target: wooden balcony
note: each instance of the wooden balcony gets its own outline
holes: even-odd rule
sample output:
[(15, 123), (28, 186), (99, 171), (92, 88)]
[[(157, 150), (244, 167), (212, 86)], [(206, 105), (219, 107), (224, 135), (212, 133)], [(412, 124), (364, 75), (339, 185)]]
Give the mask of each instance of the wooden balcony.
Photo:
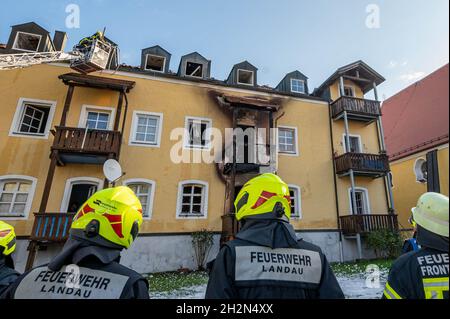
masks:
[(57, 126), (53, 132), (55, 136), (51, 150), (58, 150), (58, 159), (60, 166), (69, 163), (94, 164), (102, 164), (109, 158), (117, 159), (120, 153), (121, 137), (121, 131), (96, 130), (81, 128), (67, 127)]
[(339, 98), (332, 103), (331, 102), (332, 118), (335, 119), (339, 119), (343, 117), (344, 111), (347, 111), (347, 115), (348, 119), (366, 122), (370, 122), (374, 120), (381, 115), (381, 110), (379, 101), (344, 96)]
[(32, 232), (30, 237), (31, 241), (34, 241), (40, 243), (62, 243), (66, 241), (68, 236), (70, 227), (75, 213), (45, 213), (39, 212), (34, 214), (35, 217)]
[(355, 215), (341, 216), (340, 221), (341, 229), (344, 235), (366, 234), (372, 231), (383, 229), (388, 229), (394, 231), (398, 231), (398, 219), (396, 214), (363, 214), (359, 215)]
[(349, 173), (351, 168), (356, 176), (367, 176), (375, 178), (383, 176), (389, 172), (389, 165), (388, 156), (385, 154), (377, 154), (355, 153), (349, 153), (351, 152), (335, 157), (336, 174), (341, 175), (345, 175)]

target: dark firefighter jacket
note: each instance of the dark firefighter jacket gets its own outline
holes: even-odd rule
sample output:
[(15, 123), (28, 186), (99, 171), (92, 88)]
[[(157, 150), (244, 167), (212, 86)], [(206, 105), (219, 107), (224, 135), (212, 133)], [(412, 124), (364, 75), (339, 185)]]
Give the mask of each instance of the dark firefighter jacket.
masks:
[(14, 264), (11, 257), (9, 256), (5, 257), (2, 255), (0, 255), (0, 296), (4, 293), (9, 286), (18, 278), (20, 274), (16, 271), (14, 269)]
[(344, 298), (343, 293), (326, 259), (319, 247), (298, 239), (293, 228), (287, 221), (277, 220), (247, 220), (241, 231), (236, 235), (236, 239), (225, 244), (220, 251), (212, 267), (205, 297), (209, 299), (307, 299), (317, 298), (330, 299)]
[(422, 247), (417, 251), (412, 251), (399, 257), (394, 263), (390, 271), (383, 295), (383, 299), (448, 299), (449, 287), (449, 245), (448, 238), (436, 235), (418, 226), (417, 235), (417, 241)]
[(132, 299), (148, 299), (148, 281), (138, 273), (118, 263), (120, 256), (120, 250), (86, 244), (74, 239), (69, 239), (63, 250), (50, 264), (37, 267), (21, 276), (5, 293), (4, 298), (17, 299)]

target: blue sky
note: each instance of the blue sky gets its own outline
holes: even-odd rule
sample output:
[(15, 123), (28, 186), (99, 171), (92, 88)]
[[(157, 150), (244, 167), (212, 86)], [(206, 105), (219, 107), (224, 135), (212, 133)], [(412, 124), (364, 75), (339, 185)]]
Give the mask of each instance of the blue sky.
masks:
[[(171, 69), (176, 70), (181, 56), (196, 50), (212, 61), (212, 77), (225, 80), (233, 64), (246, 60), (258, 67), (258, 83), (276, 86), (286, 73), (296, 69), (308, 76), (310, 89), (316, 87), (340, 66), (362, 59), (385, 77), (387, 81), (380, 86), (380, 97), (388, 97), (449, 61), (449, 0), (343, 0), (339, 1), (329, 0), (193, 0), (189, 1), (137, 0), (44, 0), (40, 1), (2, 0), (2, 9), (0, 13), (0, 42), (6, 43), (12, 25), (32, 21), (36, 22), (52, 33), (56, 30), (67, 31), (69, 38), (68, 49), (81, 38), (107, 26), (106, 35), (120, 45), (122, 63), (140, 65), (140, 49), (157, 44), (172, 53)], [(80, 28), (66, 28), (66, 6), (75, 3), (80, 9)], [(367, 28), (366, 19), (372, 12), (366, 12), (367, 5), (376, 4), (379, 9), (379, 28)]]

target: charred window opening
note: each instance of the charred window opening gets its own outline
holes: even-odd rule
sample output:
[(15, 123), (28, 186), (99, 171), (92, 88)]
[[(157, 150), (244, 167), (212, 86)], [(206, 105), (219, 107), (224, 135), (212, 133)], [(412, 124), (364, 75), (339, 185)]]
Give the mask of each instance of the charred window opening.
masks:
[(186, 65), (186, 70), (185, 74), (188, 76), (199, 77), (201, 78), (203, 74), (203, 65), (199, 63), (191, 62), (187, 62)]
[(254, 72), (252, 71), (245, 70), (239, 69), (237, 72), (237, 80), (238, 84), (253, 85), (254, 83)]
[(38, 35), (29, 33), (21, 32), (17, 32), (15, 40), (13, 45), (13, 49), (24, 51), (36, 52), (38, 51), (39, 45), (41, 39), (41, 35)]
[(21, 117), (20, 123), (18, 127), (18, 133), (28, 134), (33, 135), (41, 135), (45, 133), (46, 126), (50, 111), (50, 107), (42, 105), (34, 104), (25, 104), (23, 110)]
[(148, 54), (146, 57), (146, 62), (145, 69), (148, 70), (159, 72), (164, 72), (166, 60), (166, 58), (162, 56), (160, 56)]

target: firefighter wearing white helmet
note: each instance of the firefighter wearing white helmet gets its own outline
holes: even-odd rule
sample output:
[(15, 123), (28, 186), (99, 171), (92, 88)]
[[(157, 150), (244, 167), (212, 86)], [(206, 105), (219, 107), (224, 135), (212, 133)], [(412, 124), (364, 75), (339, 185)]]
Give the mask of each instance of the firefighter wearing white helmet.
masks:
[(338, 299), (345, 297), (324, 255), (319, 247), (297, 238), (295, 231), (289, 221), (291, 213), (289, 186), (279, 177), (274, 174), (266, 173), (249, 180), (242, 188), (235, 200), (236, 219), (241, 223), (241, 228), (235, 239), (226, 243), (222, 248), (212, 266), (205, 297), (209, 299)]
[(0, 295), (16, 280), (20, 273), (14, 270), (14, 262), (11, 256), (15, 249), (16, 245), (16, 238), (14, 228), (10, 225), (5, 222), (0, 221)]
[(420, 196), (416, 206), (412, 210), (412, 218), (417, 227), (417, 241), (421, 248), (417, 251), (413, 251), (403, 255), (396, 260), (391, 268), (383, 295), (384, 299), (448, 299), (449, 295), (449, 200), (447, 196), (438, 193), (428, 192)]

